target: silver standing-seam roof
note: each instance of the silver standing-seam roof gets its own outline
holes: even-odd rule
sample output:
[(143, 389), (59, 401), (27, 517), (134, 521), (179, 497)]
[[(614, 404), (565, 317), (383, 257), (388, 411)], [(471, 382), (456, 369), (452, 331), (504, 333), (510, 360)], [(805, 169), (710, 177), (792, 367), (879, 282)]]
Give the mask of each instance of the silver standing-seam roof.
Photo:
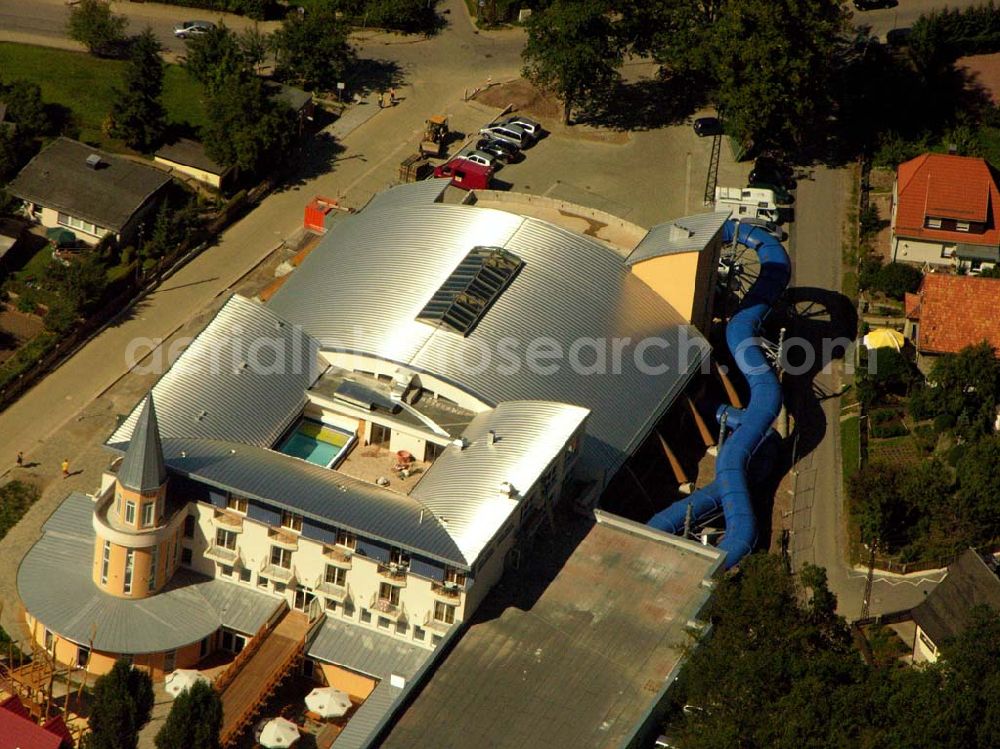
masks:
[[(161, 439), (183, 438), (224, 440), (260, 446), (271, 446), (299, 414), (306, 400), (305, 392), (320, 374), (318, 343), (300, 329), (285, 322), (260, 305), (234, 294), (152, 389), (157, 408)], [(141, 402), (107, 441), (109, 446), (122, 450), (130, 440), (142, 406)]]
[(78, 492), (70, 495), (56, 510), (44, 525), (42, 537), (33, 545), (20, 564), (17, 575), (18, 590), (26, 610), (46, 627), (63, 638), (106, 652), (138, 654), (176, 649), (199, 641), (224, 626), (249, 634), (257, 632), (281, 604), (281, 600), (226, 581), (211, 579), (180, 568), (162, 592), (145, 599), (119, 598), (100, 591), (91, 580), (95, 537), (91, 520), (94, 506), (90, 497)]
[[(579, 405), (592, 410), (582, 461), (596, 473), (613, 474), (708, 356), (709, 348), (701, 335), (669, 304), (626, 268), (620, 256), (601, 243), (540, 220), (487, 208), (436, 203), (427, 200), (427, 186), (418, 183), (390, 189), (360, 212), (337, 224), (269, 302), (269, 309), (316, 337), (323, 349), (370, 355), (440, 377), (492, 405), (511, 400), (544, 400)], [(524, 266), (470, 334), (464, 336), (417, 321), (420, 311), (474, 246), (499, 246), (522, 258)], [(531, 349), (562, 352), (530, 367)], [(614, 354), (616, 341), (624, 344), (619, 357)]]
[[(589, 414), (587, 409), (560, 403), (524, 401), (502, 403), (492, 410), (477, 415), (463, 434), (467, 447), (451, 445), (439, 456), (424, 478), (412, 490), (411, 495), (436, 514), (446, 527), (468, 561), (474, 561), (501, 528), (513, 511), (583, 423)], [(510, 484), (509, 492), (502, 486)]]
[(672, 220), (653, 226), (626, 259), (626, 263), (629, 267), (641, 261), (676, 253), (699, 252), (707, 247), (720, 233), (724, 224), (731, 215), (731, 211), (717, 211), (715, 212), (697, 214)]
[(391, 684), (391, 675), (398, 675), (408, 681), (413, 678), (426, 661), (435, 655), (434, 651), (412, 645), (381, 633), (327, 618), (321, 626), (306, 652), (308, 657), (368, 675), (379, 679), (377, 686), (351, 718), (334, 742), (334, 749), (360, 749), (368, 747), (374, 732), (404, 690)]
[(215, 440), (168, 439), (164, 441), (165, 461), (170, 470), (205, 484), (301, 514), (306, 517), (353, 531), (364, 537), (411, 549), (446, 563), (466, 567), (467, 562), (456, 543), (432, 512), (412, 497), (360, 480), (301, 459), (256, 446)]
[(140, 493), (152, 491), (163, 485), (167, 476), (163, 460), (162, 446), (153, 398), (150, 392), (143, 401), (132, 436), (117, 475), (119, 481), (123, 487)]

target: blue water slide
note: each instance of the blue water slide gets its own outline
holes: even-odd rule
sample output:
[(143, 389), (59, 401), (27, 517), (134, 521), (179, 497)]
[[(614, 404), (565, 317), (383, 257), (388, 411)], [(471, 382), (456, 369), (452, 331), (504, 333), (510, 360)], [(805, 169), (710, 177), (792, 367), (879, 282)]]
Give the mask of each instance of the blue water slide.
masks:
[(751, 503), (747, 474), (750, 461), (756, 451), (772, 434), (771, 426), (781, 410), (782, 396), (780, 384), (766, 357), (758, 334), (766, 317), (789, 283), (790, 277), (790, 260), (779, 240), (761, 228), (729, 221), (723, 227), (723, 241), (727, 243), (734, 241), (756, 252), (760, 263), (760, 274), (743, 299), (726, 330), (726, 343), (751, 391), (746, 410), (723, 405), (717, 412), (717, 420), (725, 422), (727, 434), (717, 456), (716, 480), (653, 516), (648, 523), (653, 528), (676, 534), (683, 530), (689, 506), (694, 521), (722, 507), (726, 524), (725, 536), (719, 547), (727, 552), (725, 567), (730, 568), (751, 552), (756, 541), (757, 527)]

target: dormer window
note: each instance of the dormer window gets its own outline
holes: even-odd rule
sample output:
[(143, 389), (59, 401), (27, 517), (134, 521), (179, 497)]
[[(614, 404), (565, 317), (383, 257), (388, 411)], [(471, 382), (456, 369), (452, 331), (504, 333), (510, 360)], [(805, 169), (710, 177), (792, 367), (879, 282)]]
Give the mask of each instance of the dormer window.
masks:
[(927, 228), (940, 229), (942, 226), (942, 220), (939, 218), (935, 218), (927, 217)]
[(963, 232), (970, 232), (970, 222), (964, 222), (958, 221), (960, 222), (956, 222), (956, 231)]

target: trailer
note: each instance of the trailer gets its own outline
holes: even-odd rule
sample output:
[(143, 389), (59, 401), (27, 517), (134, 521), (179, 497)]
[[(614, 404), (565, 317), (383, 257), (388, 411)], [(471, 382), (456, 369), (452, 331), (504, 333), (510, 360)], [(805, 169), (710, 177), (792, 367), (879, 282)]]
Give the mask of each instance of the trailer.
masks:
[(427, 158), (420, 153), (415, 153), (406, 158), (400, 163), (398, 173), (398, 181), (401, 183), (408, 183), (418, 181), (429, 177), (432, 171), (432, 168)]
[(723, 187), (718, 185), (715, 189), (715, 210), (731, 210), (734, 218), (756, 218), (777, 223), (781, 221), (773, 190), (758, 188)]

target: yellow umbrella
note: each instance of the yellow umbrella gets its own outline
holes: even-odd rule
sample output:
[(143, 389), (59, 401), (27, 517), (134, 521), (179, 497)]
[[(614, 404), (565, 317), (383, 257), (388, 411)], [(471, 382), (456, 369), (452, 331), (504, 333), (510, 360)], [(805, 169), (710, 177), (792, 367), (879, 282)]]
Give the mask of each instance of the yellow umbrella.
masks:
[(898, 353), (905, 344), (905, 337), (898, 331), (886, 328), (881, 328), (872, 331), (865, 335), (862, 342), (869, 350), (883, 348), (894, 348)]

